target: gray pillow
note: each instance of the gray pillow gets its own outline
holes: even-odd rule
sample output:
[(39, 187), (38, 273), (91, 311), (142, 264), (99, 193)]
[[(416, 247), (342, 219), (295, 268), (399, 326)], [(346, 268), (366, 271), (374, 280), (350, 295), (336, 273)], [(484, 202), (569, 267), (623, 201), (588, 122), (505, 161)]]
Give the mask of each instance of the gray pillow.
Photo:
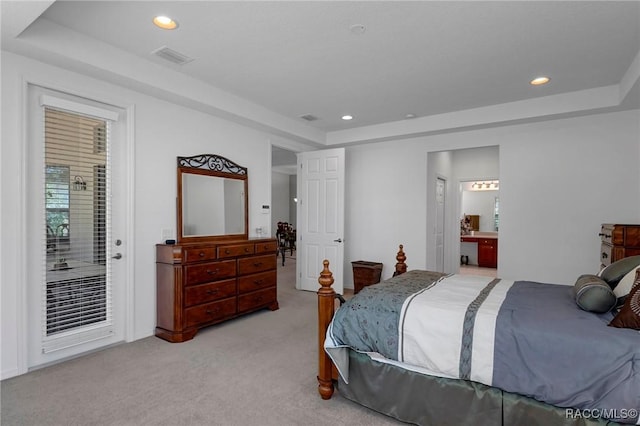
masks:
[(613, 289), (614, 289), (622, 278), (629, 272), (640, 264), (640, 255), (634, 256), (627, 257), (612, 263), (606, 267), (602, 269), (598, 275), (601, 278)]
[(616, 306), (617, 302), (617, 298), (608, 284), (598, 276), (589, 274), (579, 276), (573, 288), (576, 302), (579, 307), (586, 311), (597, 313), (604, 313), (608, 312)]

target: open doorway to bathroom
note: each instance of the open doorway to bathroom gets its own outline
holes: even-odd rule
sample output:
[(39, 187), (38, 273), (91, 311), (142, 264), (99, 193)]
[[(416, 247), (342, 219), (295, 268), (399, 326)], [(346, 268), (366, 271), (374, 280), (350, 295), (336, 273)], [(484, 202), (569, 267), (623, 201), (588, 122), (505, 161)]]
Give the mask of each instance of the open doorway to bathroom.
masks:
[(498, 179), (483, 178), (474, 180), (460, 182), (460, 188), (461, 198), (459, 215), (460, 219), (460, 273), (495, 277), (497, 273), (499, 216), (499, 193), (500, 183)]
[[(498, 197), (497, 204), (499, 209), (499, 193), (490, 183), (495, 182), (499, 189), (499, 145), (478, 148), (467, 148), (444, 151), (435, 151), (427, 153), (427, 169), (426, 262), (427, 269), (438, 270), (440, 258), (438, 254), (441, 250), (444, 254), (444, 272), (449, 273), (468, 272), (474, 267), (479, 270), (473, 271), (477, 274), (487, 273), (497, 275), (497, 264), (491, 268), (481, 269), (470, 257), (468, 265), (461, 261), (461, 222), (464, 218), (464, 214), (478, 216), (478, 232), (480, 232), (480, 220), (482, 223), (484, 232), (497, 232), (491, 226), (495, 225), (494, 202), (491, 203), (491, 211), (476, 212), (470, 207), (462, 208), (463, 182), (472, 185), (477, 181), (476, 190), (481, 183), (483, 187), (488, 183), (494, 197)], [(447, 183), (444, 189), (444, 243), (440, 242), (438, 226), (439, 201), (443, 196), (438, 194), (438, 179), (444, 179)], [(497, 253), (497, 246), (493, 244), (492, 249)], [(461, 267), (471, 267), (461, 271)], [(488, 229), (484, 229), (485, 223)]]

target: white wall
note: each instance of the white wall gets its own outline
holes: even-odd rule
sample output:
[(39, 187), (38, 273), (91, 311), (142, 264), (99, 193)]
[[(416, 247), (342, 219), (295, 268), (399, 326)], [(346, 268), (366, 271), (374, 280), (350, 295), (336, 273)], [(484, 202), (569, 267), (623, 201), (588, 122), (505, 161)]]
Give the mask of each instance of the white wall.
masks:
[(133, 211), (134, 216), (133, 241), (125, 241), (123, 246), (132, 263), (133, 271), (133, 318), (129, 319), (131, 326), (130, 341), (153, 335), (156, 320), (155, 303), (155, 244), (161, 242), (161, 228), (176, 229), (176, 157), (207, 153), (219, 154), (247, 168), (249, 179), (249, 235), (255, 235), (255, 228), (263, 225), (271, 233), (271, 216), (260, 214), (260, 205), (271, 204), (270, 135), (234, 123), (97, 80), (73, 73), (16, 55), (2, 51), (2, 103), (1, 192), (2, 198), (0, 232), (2, 236), (1, 283), (1, 374), (4, 378), (25, 372), (25, 344), (22, 334), (26, 329), (26, 322), (32, 320), (25, 315), (26, 294), (21, 261), (24, 252), (25, 200), (22, 179), (27, 159), (23, 158), (25, 115), (23, 92), (27, 80), (123, 107), (135, 106), (135, 127), (131, 129), (135, 143)]
[[(453, 180), (455, 173), (445, 167), (435, 171), (428, 168), (428, 153), (483, 146), (499, 146), (500, 210), (499, 275), (505, 278), (572, 284), (579, 274), (597, 272), (599, 267), (599, 227), (604, 222), (640, 223), (640, 128), (640, 110), (621, 112), (439, 135), (347, 148), (347, 208), (345, 248), (345, 287), (353, 286), (349, 261), (361, 259), (384, 262), (383, 276), (390, 276), (394, 267), (397, 244), (404, 243), (409, 268), (434, 268), (432, 228), (427, 196), (438, 172)], [(453, 273), (459, 265), (456, 231), (447, 235), (449, 261), (444, 268)], [(456, 223), (458, 211), (446, 206), (454, 214)], [(481, 171), (475, 171), (469, 178), (477, 177)], [(448, 190), (447, 199), (453, 198)]]
[(502, 144), (500, 150), (501, 190), (500, 233), (504, 234), (499, 243), (499, 268), (503, 276), (527, 278), (544, 281), (573, 283), (580, 273), (594, 273), (599, 270), (600, 240), (598, 235), (601, 223), (640, 223), (640, 169), (638, 161), (640, 149), (640, 117), (638, 110), (572, 119), (517, 127), (515, 133), (502, 135), (502, 139), (510, 139)]

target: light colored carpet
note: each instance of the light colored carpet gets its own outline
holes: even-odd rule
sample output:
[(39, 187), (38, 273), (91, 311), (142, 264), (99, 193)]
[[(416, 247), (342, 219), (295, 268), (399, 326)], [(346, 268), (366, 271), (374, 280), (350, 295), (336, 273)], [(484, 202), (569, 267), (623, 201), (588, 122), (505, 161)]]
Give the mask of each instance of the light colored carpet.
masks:
[(2, 381), (0, 417), (2, 426), (21, 425), (290, 425), (392, 425), (399, 422), (346, 400), (336, 392), (331, 400), (323, 401), (317, 393), (317, 325), (315, 293), (295, 290), (295, 260), (287, 256), (285, 266), (278, 265), (278, 296), (280, 309), (276, 311), (265, 310), (201, 330), (192, 341), (174, 344), (152, 337), (114, 347)]

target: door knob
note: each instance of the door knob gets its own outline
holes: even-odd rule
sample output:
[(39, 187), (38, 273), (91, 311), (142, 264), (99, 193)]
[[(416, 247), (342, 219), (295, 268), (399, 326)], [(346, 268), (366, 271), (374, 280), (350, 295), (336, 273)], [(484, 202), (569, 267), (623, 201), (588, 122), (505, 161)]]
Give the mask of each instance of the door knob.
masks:
[(123, 257), (121, 253), (117, 253), (113, 256), (111, 257), (114, 259), (121, 259)]
[(343, 240), (340, 238), (333, 240), (335, 242), (341, 243)]

